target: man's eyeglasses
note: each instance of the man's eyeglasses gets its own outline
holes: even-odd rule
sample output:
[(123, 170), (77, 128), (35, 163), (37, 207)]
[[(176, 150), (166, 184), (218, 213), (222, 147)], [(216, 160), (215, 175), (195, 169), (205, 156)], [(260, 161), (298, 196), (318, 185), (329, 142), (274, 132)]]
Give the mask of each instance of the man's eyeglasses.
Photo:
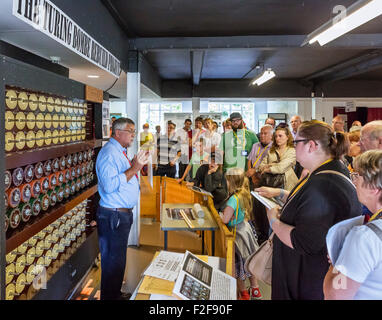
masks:
[(125, 131), (130, 133), (131, 134), (135, 134), (136, 136), (137, 132), (136, 130), (121, 129), (116, 129), (120, 131)]
[[(293, 143), (295, 147), (296, 147), (299, 142), (311, 141), (310, 140), (312, 139), (295, 139), (297, 140), (293, 140)], [(312, 140), (315, 144), (316, 146), (318, 145), (316, 141)]]
[(358, 179), (360, 176), (361, 175), (357, 172), (351, 172), (350, 174), (350, 178), (353, 183), (358, 180)]

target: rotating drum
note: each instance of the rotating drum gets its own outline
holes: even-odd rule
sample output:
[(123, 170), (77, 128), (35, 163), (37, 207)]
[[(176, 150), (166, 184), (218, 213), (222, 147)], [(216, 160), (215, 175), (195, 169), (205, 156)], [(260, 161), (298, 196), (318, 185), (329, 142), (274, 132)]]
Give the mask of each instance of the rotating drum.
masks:
[(36, 117), (34, 113), (33, 112), (29, 112), (26, 117), (26, 121), (27, 127), (29, 130), (33, 130), (35, 128), (36, 124)]
[(54, 111), (54, 99), (52, 97), (48, 97), (47, 102), (47, 111), (51, 113)]
[(29, 100), (28, 96), (26, 92), (20, 92), (18, 96), (18, 103), (19, 109), (24, 111), (25, 110), (27, 109), (29, 104)]
[(32, 208), (30, 204), (31, 203), (25, 203), (20, 206), (21, 218), (23, 222), (25, 222), (29, 221), (29, 220), (32, 215)]
[(78, 114), (79, 110), (79, 106), (78, 102), (74, 102), (73, 105), (73, 110), (74, 114)]
[(48, 114), (45, 114), (44, 121), (45, 128), (50, 129), (52, 126), (52, 117), (50, 113), (46, 113)]
[(25, 183), (18, 188), (20, 188), (21, 196), (21, 201), (24, 203), (26, 203), (30, 201), (31, 196), (32, 192), (31, 185), (27, 183)]
[(49, 178), (47, 177), (43, 177), (40, 179), (41, 187), (41, 193), (46, 193), (49, 189)]
[(62, 103), (60, 99), (58, 98), (56, 98), (54, 102), (55, 103), (54, 107), (54, 111), (57, 113), (60, 113), (62, 109)]
[(36, 143), (36, 136), (34, 132), (35, 131), (28, 131), (26, 137), (26, 143), (27, 147), (31, 149), (34, 148), (34, 147)]
[(54, 130), (52, 133), (52, 142), (55, 146), (56, 145), (59, 143), (59, 134), (58, 130)]
[(68, 103), (68, 113), (71, 114), (73, 113), (73, 101), (69, 100)]
[(43, 162), (38, 162), (35, 166), (34, 172), (35, 174), (36, 179), (40, 179), (44, 174), (44, 167), (42, 163)]
[(37, 147), (41, 147), (44, 146), (44, 142), (45, 138), (44, 137), (44, 132), (42, 130), (38, 130), (40, 131), (37, 131), (35, 140), (36, 142)]
[(38, 107), (38, 99), (36, 95), (36, 94), (31, 93), (33, 94), (30, 94), (29, 99), (29, 109), (32, 111), (36, 111)]
[(6, 99), (5, 99), (7, 107), (12, 110), (16, 108), (18, 100), (18, 98), (16, 92), (13, 90), (7, 90), (6, 95)]
[(57, 196), (57, 200), (58, 202), (62, 202), (64, 198), (64, 189), (61, 187), (56, 187), (55, 192), (56, 190)]
[(52, 161), (50, 160), (46, 160), (43, 165), (44, 175), (47, 176), (51, 174), (52, 172)]
[(52, 140), (52, 132), (48, 130), (46, 132), (45, 130), (44, 141), (45, 145), (49, 146), (50, 144), (51, 146)]
[(43, 194), (39, 196), (39, 200), (41, 201), (41, 208), (43, 211), (47, 211), (50, 205), (50, 200), (48, 195), (47, 194)]
[(59, 126), (62, 130), (63, 129), (66, 127), (66, 119), (65, 114), (61, 114), (59, 117)]
[(13, 129), (15, 124), (15, 115), (14, 113), (10, 111), (6, 111), (5, 114), (5, 129), (8, 130), (8, 131)]
[(32, 215), (34, 216), (38, 216), (41, 211), (41, 200), (40, 202), (39, 198), (35, 198), (37, 199), (31, 199), (29, 204), (31, 205), (32, 211)]
[(40, 180), (34, 180), (30, 183), (31, 185), (31, 195), (33, 198), (37, 198), (40, 195), (41, 191), (41, 185)]
[(72, 155), (70, 154), (66, 156), (66, 164), (67, 168), (70, 168), (72, 165)]
[(54, 114), (52, 118), (52, 125), (54, 129), (57, 129), (59, 126), (59, 121), (60, 123), (59, 116), (58, 114)]
[(30, 182), (33, 180), (34, 176), (34, 169), (33, 165), (27, 165), (25, 168), (24, 172), (24, 176), (25, 182), (29, 183)]
[(17, 228), (21, 220), (21, 214), (19, 209), (17, 208), (13, 208), (15, 209), (8, 209), (6, 213), (7, 216), (9, 220), (9, 226), (13, 229)]
[(58, 200), (57, 199), (57, 194), (54, 190), (50, 190), (48, 191), (48, 195), (50, 202), (50, 206), (55, 206)]
[(35, 124), (38, 130), (39, 129), (43, 129), (44, 125), (44, 121), (45, 119), (44, 114), (40, 113), (38, 113), (35, 119), (36, 120)]
[(14, 208), (16, 208), (19, 204), (21, 200), (21, 193), (19, 188), (15, 187), (7, 190), (8, 202), (9, 207)]
[(65, 170), (66, 166), (66, 160), (65, 156), (62, 156), (59, 160), (60, 170), (62, 170), (60, 171)]
[(6, 132), (5, 135), (5, 150), (6, 152), (10, 152), (14, 150), (16, 140), (14, 134), (11, 132)]
[(10, 171), (8, 170), (6, 170), (4, 174), (5, 178), (5, 191), (7, 191), (11, 185), (12, 183), (12, 175)]
[(38, 98), (38, 107), (39, 111), (44, 112), (45, 112), (47, 108), (47, 104), (46, 97), (42, 95), (41, 94)]
[(21, 168), (17, 168), (13, 170), (12, 175), (12, 181), (14, 185), (15, 186), (19, 186), (23, 183), (24, 179), (24, 170)]
[(72, 140), (72, 135), (71, 130), (66, 130), (65, 137), (67, 143), (71, 142)]
[(57, 180), (57, 176), (56, 173), (53, 173), (48, 176), (49, 180), (49, 186), (52, 191), (56, 186), (58, 182)]
[(25, 255), (20, 255), (17, 259), (15, 263), (15, 273), (19, 274), (23, 272), (25, 268), (26, 264), (26, 259)]
[(60, 186), (65, 182), (65, 179), (64, 172), (61, 171), (56, 173), (57, 177), (57, 185)]
[(15, 118), (16, 128), (19, 130), (23, 130), (25, 128), (26, 124), (26, 117), (24, 112), (17, 112)]
[(59, 133), (59, 143), (65, 143), (66, 138), (65, 135), (65, 133), (66, 135), (65, 130), (60, 130)]
[(64, 99), (61, 101), (62, 105), (62, 113), (67, 113), (68, 109), (67, 107), (68, 103), (67, 100)]
[(67, 115), (65, 119), (66, 128), (69, 129), (71, 128), (72, 120), (70, 119), (72, 119), (70, 115)]
[(16, 148), (19, 150), (23, 150), (25, 148), (26, 142), (26, 136), (24, 132), (23, 131), (19, 131), (16, 135), (15, 140), (17, 141), (16, 144)]
[(56, 158), (52, 160), (52, 172), (54, 173), (59, 171), (60, 169), (60, 165), (59, 160), (60, 159)]
[(78, 162), (78, 157), (77, 153), (73, 153), (75, 154), (72, 154), (72, 162), (73, 166), (76, 166)]

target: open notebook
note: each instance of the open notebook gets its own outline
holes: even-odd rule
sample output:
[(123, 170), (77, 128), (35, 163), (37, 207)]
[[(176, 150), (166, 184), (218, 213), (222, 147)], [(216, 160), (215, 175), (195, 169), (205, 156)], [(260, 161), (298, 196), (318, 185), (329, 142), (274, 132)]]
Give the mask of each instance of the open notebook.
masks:
[(213, 267), (197, 257), (190, 252), (186, 251), (182, 267), (173, 290), (173, 294), (178, 297), (185, 300), (236, 300), (236, 279), (223, 272), (218, 269)]

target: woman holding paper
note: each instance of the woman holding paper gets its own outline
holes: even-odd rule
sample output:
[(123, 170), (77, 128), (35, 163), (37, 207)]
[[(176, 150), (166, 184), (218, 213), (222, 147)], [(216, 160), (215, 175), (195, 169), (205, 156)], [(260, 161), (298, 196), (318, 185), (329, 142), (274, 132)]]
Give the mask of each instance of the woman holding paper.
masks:
[(354, 227), (351, 230), (346, 236), (344, 243), (337, 259), (334, 264), (330, 266), (329, 270), (325, 277), (324, 288), (325, 299), (342, 300), (348, 299), (361, 300), (380, 300), (382, 291), (382, 150), (371, 150), (357, 157), (354, 161), (354, 171), (351, 176), (357, 190), (358, 199), (374, 214), (366, 225)]
[(270, 197), (279, 196), (285, 203), (281, 210), (277, 209), (267, 210), (268, 219), (275, 234), (273, 241), (272, 287), (272, 299), (323, 299), (323, 281), (329, 266), (327, 259), (325, 238), (329, 228), (338, 222), (361, 214), (361, 206), (357, 199), (355, 189), (348, 177), (349, 173), (347, 169), (339, 159), (346, 152), (344, 135), (340, 133), (335, 134), (331, 126), (321, 121), (313, 120), (303, 122), (299, 128), (294, 143), (296, 150), (297, 161), (304, 167), (308, 169), (310, 173), (307, 177), (299, 182), (290, 192), (284, 190), (264, 187), (256, 189), (262, 196)]

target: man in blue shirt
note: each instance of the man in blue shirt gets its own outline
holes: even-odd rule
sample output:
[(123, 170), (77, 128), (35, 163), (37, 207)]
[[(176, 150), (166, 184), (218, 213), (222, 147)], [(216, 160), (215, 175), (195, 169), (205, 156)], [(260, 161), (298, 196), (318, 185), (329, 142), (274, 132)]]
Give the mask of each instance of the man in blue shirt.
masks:
[(148, 161), (149, 151), (142, 150), (130, 161), (127, 156), (127, 150), (132, 144), (136, 134), (134, 122), (127, 118), (119, 118), (112, 124), (112, 136), (109, 141), (99, 152), (96, 163), (96, 171), (98, 179), (98, 191), (101, 198), (97, 212), (97, 223), (99, 242), (99, 246), (101, 254), (101, 300), (117, 300), (121, 299), (121, 287), (124, 275), (126, 262), (126, 254), (130, 229), (133, 222), (133, 207), (137, 205), (139, 194), (139, 182), (138, 173)]

